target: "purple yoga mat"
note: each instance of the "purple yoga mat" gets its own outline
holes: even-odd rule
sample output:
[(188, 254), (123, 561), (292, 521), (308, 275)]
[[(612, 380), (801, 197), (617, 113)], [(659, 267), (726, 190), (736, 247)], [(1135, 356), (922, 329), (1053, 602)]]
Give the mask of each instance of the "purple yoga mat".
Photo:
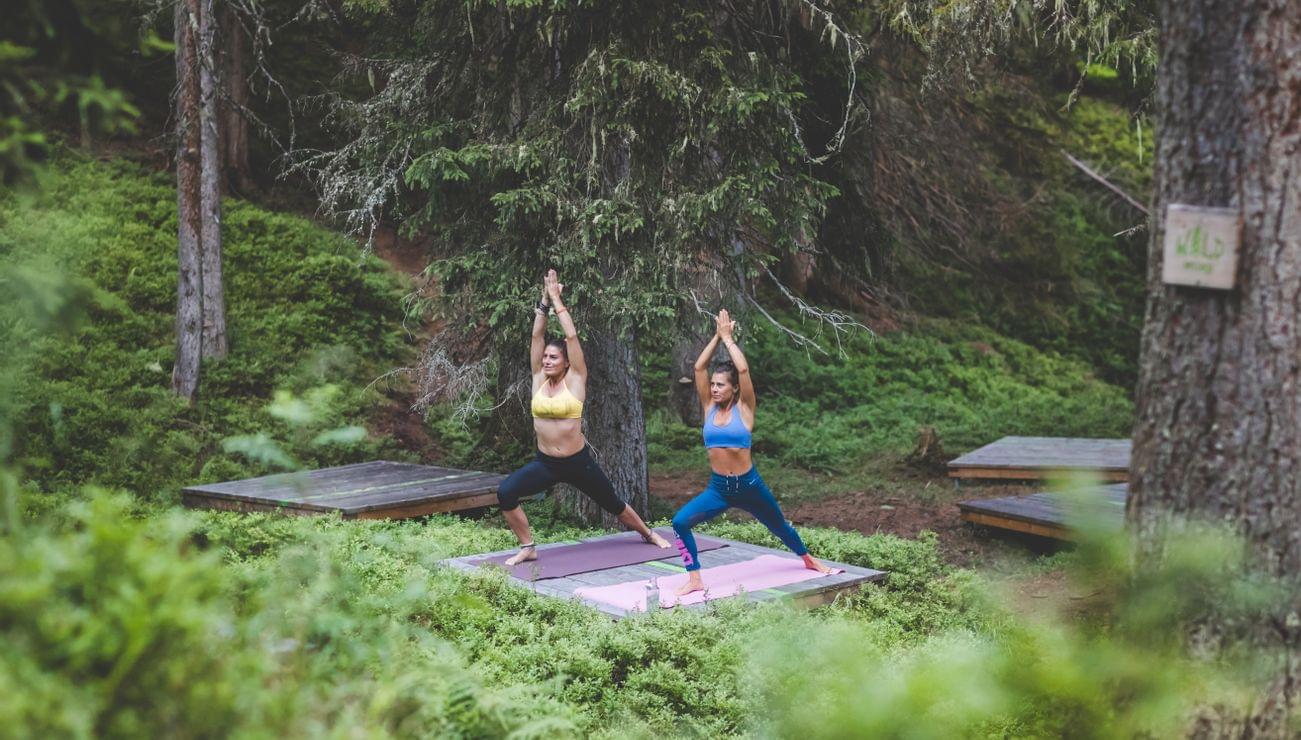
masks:
[[(679, 597), (675, 593), (677, 588), (686, 583), (688, 576), (684, 573), (654, 579), (659, 590), (659, 607), (664, 608), (701, 603), (706, 601), (732, 597), (744, 591), (752, 592), (805, 581), (843, 572), (841, 569), (833, 569), (831, 574), (824, 574), (805, 568), (801, 559), (770, 555), (762, 555), (751, 560), (700, 570), (705, 589)], [(594, 587), (582, 587), (575, 590), (575, 595), (629, 611), (646, 611), (650, 580), (636, 580), (610, 586)]]
[[(573, 574), (606, 569), (658, 560), (681, 558), (677, 548), (662, 549), (646, 543), (634, 532), (625, 532), (615, 537), (538, 550), (538, 559), (507, 567), (503, 563), (515, 553), (470, 560), (471, 564), (481, 566), (497, 565), (506, 568), (513, 576), (522, 580), (531, 581), (565, 577)], [(727, 546), (725, 542), (708, 537), (696, 535), (698, 551), (712, 550)], [(672, 532), (656, 530), (670, 542), (674, 542), (675, 536)]]

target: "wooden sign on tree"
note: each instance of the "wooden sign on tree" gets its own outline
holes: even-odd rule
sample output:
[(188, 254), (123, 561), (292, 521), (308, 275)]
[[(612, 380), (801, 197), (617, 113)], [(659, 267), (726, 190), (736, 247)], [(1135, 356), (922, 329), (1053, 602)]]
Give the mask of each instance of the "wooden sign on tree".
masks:
[(1194, 206), (1182, 204), (1172, 204), (1167, 207), (1163, 254), (1162, 281), (1167, 284), (1222, 289), (1234, 288), (1239, 246), (1239, 222), (1237, 209)]

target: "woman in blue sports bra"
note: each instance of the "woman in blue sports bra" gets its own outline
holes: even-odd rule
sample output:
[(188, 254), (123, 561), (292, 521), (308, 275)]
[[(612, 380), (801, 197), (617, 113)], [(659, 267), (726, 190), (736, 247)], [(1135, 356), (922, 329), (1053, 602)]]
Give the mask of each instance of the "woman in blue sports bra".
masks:
[[(506, 561), (507, 566), (536, 559), (537, 555), (527, 517), (519, 505), (520, 499), (540, 493), (561, 482), (573, 485), (626, 526), (638, 532), (647, 543), (666, 549), (671, 545), (662, 537), (648, 528), (635, 510), (618, 497), (611, 482), (593, 457), (582, 431), (581, 417), (586, 390), (587, 369), (575, 325), (561, 299), (563, 289), (553, 269), (544, 278), (544, 296), (535, 309), (530, 352), (532, 378), (532, 412), (538, 448), (534, 460), (507, 477), (499, 487), (498, 498), (503, 515), (520, 543), (520, 552)], [(553, 309), (565, 334), (565, 339), (545, 340), (548, 308)]]
[[(802, 540), (784, 516), (774, 497), (752, 463), (751, 451), (756, 399), (746, 359), (733, 339), (734, 323), (725, 309), (716, 317), (716, 333), (694, 364), (695, 383), (705, 415), (703, 438), (713, 472), (707, 488), (682, 507), (673, 517), (672, 524), (678, 538), (677, 545), (688, 573), (688, 582), (678, 590), (679, 596), (703, 589), (697, 546), (691, 530), (695, 526), (717, 516), (733, 506), (752, 514), (790, 549), (802, 557), (806, 568), (829, 574), (831, 570), (810, 555)], [(721, 340), (732, 361), (718, 363), (711, 375), (706, 370)]]

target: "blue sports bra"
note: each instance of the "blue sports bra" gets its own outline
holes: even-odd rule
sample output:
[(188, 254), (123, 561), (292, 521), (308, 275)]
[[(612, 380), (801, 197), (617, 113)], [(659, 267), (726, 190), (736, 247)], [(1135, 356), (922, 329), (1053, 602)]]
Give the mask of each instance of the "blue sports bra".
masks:
[(749, 449), (752, 445), (752, 432), (746, 428), (741, 416), (740, 409), (733, 405), (731, 417), (727, 425), (719, 427), (713, 422), (718, 409), (715, 405), (710, 409), (703, 426), (703, 437), (705, 449), (716, 448), (730, 448)]

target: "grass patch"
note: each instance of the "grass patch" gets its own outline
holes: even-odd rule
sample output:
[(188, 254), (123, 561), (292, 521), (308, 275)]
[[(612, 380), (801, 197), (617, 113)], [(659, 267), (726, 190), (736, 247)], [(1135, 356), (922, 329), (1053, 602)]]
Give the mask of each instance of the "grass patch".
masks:
[[(387, 439), (368, 438), (325, 447), (308, 444), (317, 431), (363, 422), (381, 397), (362, 389), (370, 379), (397, 364), (408, 350), (400, 326), (400, 288), (378, 258), (359, 258), (355, 244), (302, 218), (269, 212), (236, 199), (225, 201), (223, 258), (231, 353), (224, 361), (204, 363), (199, 402), (191, 409), (170, 393), (177, 278), (175, 191), (168, 177), (122, 161), (96, 162), (65, 154), (42, 176), (39, 190), (0, 199), (0, 269), (22, 285), (46, 275), (85, 294), (67, 305), (89, 304), (87, 313), (60, 333), (37, 334), (15, 317), (0, 323), (0, 343), (29, 347), (24, 368), (11, 376), (6, 415), (12, 419), (13, 456), (30, 480), (46, 490), (89, 482), (132, 490), (144, 495), (168, 495), (184, 483), (227, 479), (265, 473), (267, 468), (221, 451), (224, 437), (265, 431), (285, 442), (286, 450), (300, 461), (320, 466), (404, 454)], [(314, 398), (314, 427), (296, 430), (265, 411), (275, 389)], [(60, 301), (55, 291), (41, 292), (38, 279), (33, 300)]]
[[(930, 425), (938, 431), (947, 451), (958, 454), (1006, 435), (1121, 437), (1129, 435), (1134, 406), (1123, 390), (1098, 379), (1083, 361), (1036, 349), (983, 327), (947, 321), (926, 321), (907, 331), (876, 337), (861, 333), (845, 341), (843, 356), (813, 356), (792, 346), (772, 328), (756, 321), (745, 345), (759, 400), (754, 443), (755, 459), (766, 477), (790, 495), (803, 496), (790, 490), (816, 488), (825, 494), (888, 481), (891, 462), (912, 448), (919, 428)], [(648, 419), (649, 457), (656, 472), (667, 473), (707, 468), (698, 429), (686, 427), (664, 412)]]

